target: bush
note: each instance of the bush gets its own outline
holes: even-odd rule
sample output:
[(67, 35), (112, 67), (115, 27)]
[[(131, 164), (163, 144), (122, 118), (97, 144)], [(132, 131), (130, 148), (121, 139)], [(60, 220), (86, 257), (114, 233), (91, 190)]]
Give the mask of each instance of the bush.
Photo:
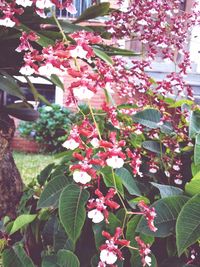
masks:
[(65, 140), (65, 136), (69, 130), (74, 116), (73, 113), (66, 108), (62, 108), (58, 105), (54, 104), (51, 106), (43, 106), (38, 109), (40, 116), (38, 120), (34, 122), (20, 122), (18, 129), (22, 137), (33, 138), (37, 142), (42, 144), (46, 152), (57, 152), (62, 151), (62, 144)]

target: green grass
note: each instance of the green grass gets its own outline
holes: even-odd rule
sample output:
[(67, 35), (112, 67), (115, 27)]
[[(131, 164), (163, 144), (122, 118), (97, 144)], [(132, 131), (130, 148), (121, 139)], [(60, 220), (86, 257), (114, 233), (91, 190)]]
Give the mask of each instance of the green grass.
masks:
[(43, 169), (49, 164), (56, 161), (53, 155), (32, 154), (27, 154), (16, 152), (13, 153), (14, 159), (19, 170), (23, 180), (25, 184), (27, 184), (31, 182), (40, 172)]

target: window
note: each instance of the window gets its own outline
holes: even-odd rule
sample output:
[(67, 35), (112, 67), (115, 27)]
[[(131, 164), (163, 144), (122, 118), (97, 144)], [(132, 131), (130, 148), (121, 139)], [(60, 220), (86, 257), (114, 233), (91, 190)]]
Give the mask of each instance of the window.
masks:
[[(77, 13), (73, 15), (66, 11), (65, 9), (61, 10), (57, 9), (57, 17), (60, 18), (72, 18), (79, 17), (84, 11), (86, 9), (90, 6), (92, 5), (92, 0), (75, 0), (73, 1), (74, 3), (75, 8), (76, 6)], [(63, 0), (60, 0), (61, 4)]]

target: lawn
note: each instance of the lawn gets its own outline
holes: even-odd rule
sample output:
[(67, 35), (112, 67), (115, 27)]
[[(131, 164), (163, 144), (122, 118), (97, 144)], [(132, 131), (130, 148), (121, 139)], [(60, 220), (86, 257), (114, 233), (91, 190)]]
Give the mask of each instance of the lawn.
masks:
[(40, 173), (40, 171), (46, 167), (49, 164), (56, 161), (53, 155), (33, 154), (27, 154), (16, 152), (14, 152), (13, 155), (17, 166), (21, 174), (23, 180), (25, 184), (27, 184)]

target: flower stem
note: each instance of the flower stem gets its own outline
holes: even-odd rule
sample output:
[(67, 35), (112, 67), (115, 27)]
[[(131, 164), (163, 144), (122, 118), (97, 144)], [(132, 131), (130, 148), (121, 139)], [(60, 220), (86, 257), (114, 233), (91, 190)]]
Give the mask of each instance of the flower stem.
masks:
[(91, 115), (95, 125), (98, 135), (100, 140), (102, 140), (101, 134), (97, 123), (94, 115), (93, 110), (89, 101), (88, 100), (88, 104)]
[(62, 34), (63, 40), (64, 41), (68, 44), (69, 42), (67, 39), (67, 38), (64, 32), (60, 23), (55, 14), (55, 12), (52, 8), (52, 15), (59, 29), (61, 34)]

